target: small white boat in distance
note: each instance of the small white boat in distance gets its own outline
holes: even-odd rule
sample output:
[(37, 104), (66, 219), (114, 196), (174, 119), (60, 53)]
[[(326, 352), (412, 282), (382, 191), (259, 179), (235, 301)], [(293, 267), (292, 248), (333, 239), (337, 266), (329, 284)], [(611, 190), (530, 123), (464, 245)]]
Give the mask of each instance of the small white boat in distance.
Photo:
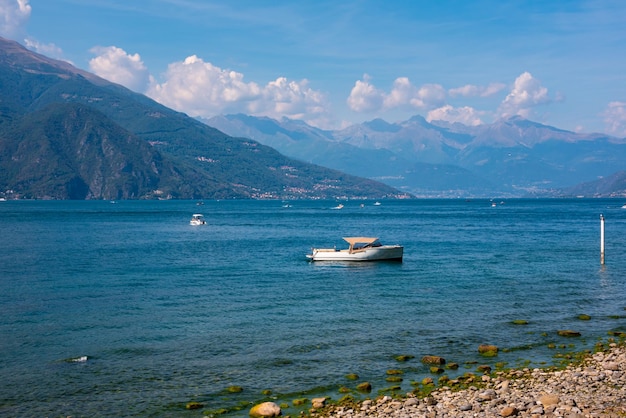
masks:
[(349, 245), (349, 249), (338, 250), (334, 248), (312, 248), (311, 254), (305, 255), (312, 261), (377, 261), (381, 260), (396, 261), (402, 261), (403, 255), (403, 246), (397, 245), (382, 245), (378, 238), (370, 237), (345, 237), (343, 238)]
[(204, 225), (207, 223), (206, 222), (202, 214), (193, 214), (191, 219), (190, 221), (190, 225)]
[(344, 205), (342, 204), (338, 204), (338, 205), (332, 208), (333, 209), (337, 210), (345, 208), (344, 207)]

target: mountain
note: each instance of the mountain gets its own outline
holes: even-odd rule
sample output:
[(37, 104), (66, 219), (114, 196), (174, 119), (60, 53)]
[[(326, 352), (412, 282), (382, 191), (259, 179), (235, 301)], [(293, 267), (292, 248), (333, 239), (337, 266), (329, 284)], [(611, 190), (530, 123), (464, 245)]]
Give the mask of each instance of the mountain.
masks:
[(564, 197), (615, 197), (626, 198), (626, 171), (620, 171), (604, 178), (599, 179), (592, 181), (579, 184), (573, 187), (557, 191), (558, 194)]
[(407, 195), (379, 182), (286, 157), (270, 147), (250, 139), (234, 138), (182, 113), (171, 110), (146, 97), (65, 63), (32, 52), (15, 42), (0, 38), (0, 197), (71, 199), (198, 198), (263, 198), (286, 199), (311, 198), (395, 198)]
[(335, 131), (325, 131), (284, 119), (279, 121), (240, 115), (228, 115), (208, 119), (206, 123), (234, 136), (244, 135), (263, 143), (269, 143), (287, 155), (354, 174), (364, 175), (416, 195), (438, 197), (467, 196), (521, 196), (553, 193), (626, 169), (626, 140), (601, 134), (580, 134), (537, 123), (517, 116), (499, 120), (491, 124), (473, 126), (439, 121), (429, 122), (419, 115), (408, 120), (392, 123), (377, 119)]

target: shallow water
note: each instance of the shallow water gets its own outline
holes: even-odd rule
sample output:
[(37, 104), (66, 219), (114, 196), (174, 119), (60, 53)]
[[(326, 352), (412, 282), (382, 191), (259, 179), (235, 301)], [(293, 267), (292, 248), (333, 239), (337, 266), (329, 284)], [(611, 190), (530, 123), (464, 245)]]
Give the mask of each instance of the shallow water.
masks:
[[(308, 397), (328, 394), (338, 399), (339, 386), (353, 387), (360, 381), (371, 381), (375, 391), (391, 386), (385, 381), (387, 369), (404, 369), (402, 391), (411, 390), (410, 382), (430, 375), (418, 359), (430, 353), (462, 364), (466, 362), (551, 365), (555, 351), (548, 344), (564, 345), (571, 351), (589, 348), (611, 330), (626, 331), (626, 210), (618, 200), (515, 200), (499, 201), (494, 208), (488, 200), (427, 200), (368, 202), (346, 202), (343, 210), (331, 210), (336, 201), (290, 201), (291, 208), (275, 201), (207, 201), (201, 207), (190, 201), (58, 202), (22, 201), (0, 202), (0, 372), (0, 416), (202, 416), (202, 411), (262, 400), (261, 390), (269, 389), (281, 400), (306, 392)], [(390, 244), (403, 243), (406, 255), (403, 263), (310, 263), (304, 258), (311, 246), (343, 246), (341, 236), (373, 235)], [(600, 266), (600, 213), (606, 217), (606, 266)], [(502, 348), (495, 359), (479, 358), (476, 347), (486, 342)], [(192, 213), (204, 213), (209, 225), (194, 228), (188, 223)], [(581, 331), (582, 338), (565, 339), (555, 334), (560, 328)], [(193, 400), (207, 405), (200, 411), (186, 411), (184, 405)], [(393, 359), (401, 353), (416, 357), (403, 364)], [(234, 385), (243, 387), (243, 393), (229, 394), (224, 389)], [(530, 321), (527, 326), (511, 325), (516, 318)], [(347, 381), (347, 373), (358, 373), (359, 381)], [(592, 316), (588, 322), (576, 318), (582, 313)], [(87, 355), (86, 362), (66, 361)], [(247, 416), (247, 409), (229, 416)], [(458, 372), (474, 371), (463, 365)]]

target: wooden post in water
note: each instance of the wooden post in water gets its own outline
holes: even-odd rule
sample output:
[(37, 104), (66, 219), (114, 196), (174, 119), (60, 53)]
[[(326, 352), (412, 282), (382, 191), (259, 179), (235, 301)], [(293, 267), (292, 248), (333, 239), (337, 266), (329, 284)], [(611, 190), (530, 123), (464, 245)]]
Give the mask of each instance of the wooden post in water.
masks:
[(604, 217), (601, 213), (600, 218), (600, 223), (601, 221), (600, 228), (600, 247), (601, 251), (600, 258), (601, 265), (605, 265), (605, 245), (604, 240), (605, 242), (604, 233)]

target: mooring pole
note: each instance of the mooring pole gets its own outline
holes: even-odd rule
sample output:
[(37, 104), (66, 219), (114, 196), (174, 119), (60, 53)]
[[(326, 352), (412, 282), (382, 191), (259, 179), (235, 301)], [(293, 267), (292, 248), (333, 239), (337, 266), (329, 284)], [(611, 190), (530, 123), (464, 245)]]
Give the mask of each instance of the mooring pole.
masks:
[(600, 258), (601, 265), (605, 265), (605, 245), (604, 240), (605, 242), (604, 235), (604, 217), (601, 213), (600, 218), (600, 247), (601, 251)]

